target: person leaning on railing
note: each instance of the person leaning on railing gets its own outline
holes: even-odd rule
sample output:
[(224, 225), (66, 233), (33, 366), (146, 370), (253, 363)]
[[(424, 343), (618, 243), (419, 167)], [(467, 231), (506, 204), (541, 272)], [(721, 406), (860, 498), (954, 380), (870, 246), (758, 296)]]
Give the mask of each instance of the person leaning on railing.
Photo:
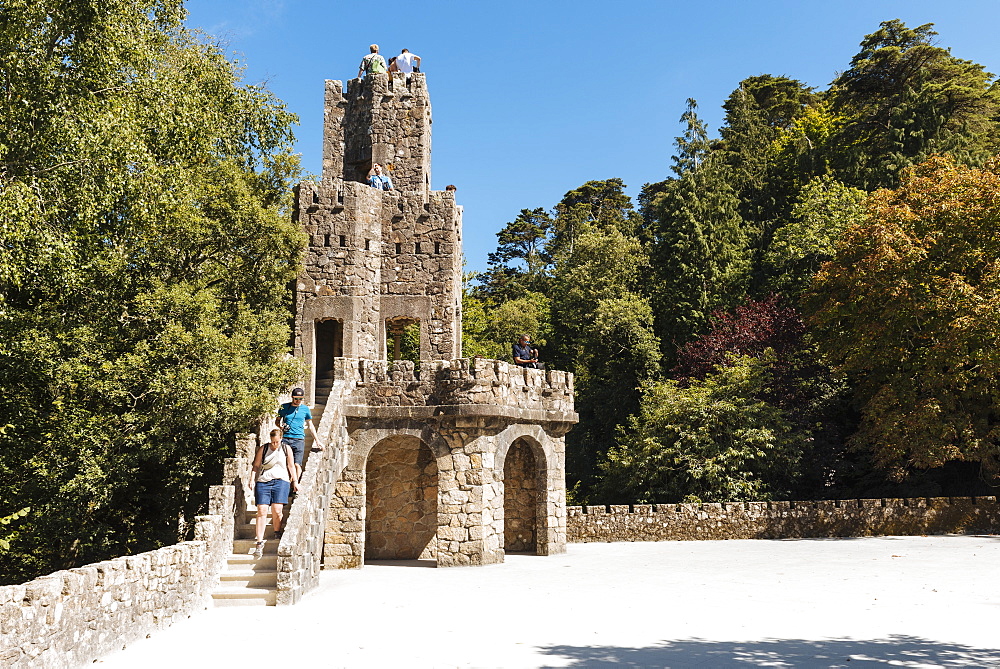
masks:
[(512, 356), (515, 364), (522, 367), (541, 369), (543, 364), (538, 361), (539, 354), (537, 348), (532, 347), (529, 335), (522, 335), (517, 343), (512, 346)]

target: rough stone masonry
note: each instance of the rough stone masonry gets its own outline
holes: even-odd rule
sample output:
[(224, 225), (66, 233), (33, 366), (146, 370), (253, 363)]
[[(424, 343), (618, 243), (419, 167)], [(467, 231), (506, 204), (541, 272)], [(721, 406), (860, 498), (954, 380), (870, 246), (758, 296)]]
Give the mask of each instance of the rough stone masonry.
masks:
[[(358, 568), (369, 559), (434, 559), (439, 566), (477, 565), (503, 562), (505, 549), (546, 554), (565, 551), (566, 535), (564, 436), (574, 423), (572, 376), (563, 372), (523, 369), (504, 362), (461, 359), (462, 213), (453, 192), (431, 190), (431, 106), (423, 73), (409, 76), (379, 74), (349, 81), (346, 91), (340, 81), (326, 81), (322, 180), (297, 188), (295, 216), (309, 238), (303, 274), (295, 284), (294, 350), (308, 365), (307, 398), (312, 405), (341, 407), (347, 443), (334, 443), (341, 469), (327, 511), (322, 561), (324, 568)], [(419, 333), (419, 363), (398, 359), (400, 338), (406, 329)], [(384, 191), (367, 186), (367, 176), (374, 163), (382, 164), (394, 183), (394, 190)], [(505, 514), (510, 514), (512, 528), (505, 528)]]

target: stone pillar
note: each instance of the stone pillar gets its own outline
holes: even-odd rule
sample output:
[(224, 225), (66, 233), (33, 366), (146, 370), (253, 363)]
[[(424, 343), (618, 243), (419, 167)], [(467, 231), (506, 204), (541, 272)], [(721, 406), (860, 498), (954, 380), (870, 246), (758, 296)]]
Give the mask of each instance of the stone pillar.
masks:
[(342, 473), (341, 480), (336, 483), (327, 513), (326, 530), (324, 537), (323, 569), (349, 569), (362, 567), (364, 559), (364, 541), (365, 489), (364, 470), (348, 466)]
[(566, 553), (567, 531), (565, 487), (565, 443), (564, 436), (571, 426), (566, 424), (552, 427), (553, 431), (546, 434), (548, 458), (542, 477), (545, 486), (540, 497), (538, 533), (536, 551), (539, 556)]
[(347, 103), (343, 93), (343, 86), (340, 80), (326, 80), (325, 88), (322, 178), (326, 181), (342, 177), (344, 170), (344, 119)]
[(452, 426), (442, 430), (442, 436), (450, 448), (450, 454), (438, 458), (439, 484), (437, 562), (438, 566), (486, 565), (502, 562), (504, 556), (497, 527), (498, 506), (502, 523), (502, 496), (493, 475), (492, 454), (495, 448), (494, 438), (483, 433), (478, 424), (479, 418), (457, 419)]

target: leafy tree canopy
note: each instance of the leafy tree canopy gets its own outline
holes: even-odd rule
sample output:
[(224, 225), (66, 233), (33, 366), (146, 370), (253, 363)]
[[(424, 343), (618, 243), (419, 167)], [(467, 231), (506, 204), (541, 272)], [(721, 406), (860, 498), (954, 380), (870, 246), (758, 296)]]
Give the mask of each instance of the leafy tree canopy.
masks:
[(868, 190), (883, 186), (895, 186), (903, 169), (936, 153), (948, 153), (967, 164), (980, 164), (998, 147), (995, 120), (1000, 107), (1000, 90), (993, 82), (993, 75), (978, 64), (952, 56), (949, 50), (934, 44), (933, 23), (909, 28), (899, 19), (881, 23), (879, 30), (865, 37), (849, 68), (833, 82), (830, 93), (836, 109), (849, 118), (838, 138), (843, 149), (838, 158), (838, 172), (842, 180)]
[(735, 357), (715, 373), (684, 387), (673, 379), (644, 385), (640, 410), (621, 431), (619, 444), (610, 450), (603, 464), (602, 495), (614, 503), (632, 502), (655, 503), (690, 501), (759, 500), (786, 497), (804, 451), (804, 441), (778, 408), (759, 398), (762, 388), (768, 383), (769, 367), (767, 358)]
[(1000, 168), (994, 160), (981, 170), (962, 166), (947, 158), (935, 158), (907, 171), (898, 190), (880, 190), (870, 197), (868, 218), (847, 230), (834, 258), (819, 272), (806, 302), (815, 332), (826, 355), (852, 379), (863, 420), (853, 444), (873, 451), (882, 466), (933, 468), (953, 459), (981, 462), (994, 472), (1000, 462), (1000, 223)]
[(184, 29), (181, 3), (173, 0), (13, 1), (0, 14), (0, 269), (0, 423), (12, 426), (0, 437), (0, 517), (30, 506), (0, 557), (3, 581), (18, 581), (55, 569), (175, 542), (204, 504), (207, 485), (215, 483), (228, 436), (273, 408), (274, 393), (297, 376), (297, 367), (286, 361), (289, 310), (286, 285), (295, 276), (304, 239), (288, 216), (288, 189), (299, 168), (291, 150), (293, 116), (264, 88), (241, 85), (238, 72), (215, 45)]

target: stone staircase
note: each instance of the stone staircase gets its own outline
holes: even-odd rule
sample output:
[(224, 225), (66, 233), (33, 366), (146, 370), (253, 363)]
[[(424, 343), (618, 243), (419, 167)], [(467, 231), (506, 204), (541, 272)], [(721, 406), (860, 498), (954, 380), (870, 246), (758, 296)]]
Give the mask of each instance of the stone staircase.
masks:
[(220, 574), (220, 583), (212, 594), (214, 606), (268, 605), (272, 606), (276, 604), (277, 594), (277, 553), (278, 541), (275, 537), (269, 514), (264, 536), (266, 542), (263, 555), (260, 559), (254, 559), (256, 508), (247, 508), (245, 512), (245, 522), (236, 526), (232, 554), (228, 557), (226, 569)]
[[(334, 373), (332, 370), (327, 372), (319, 374), (315, 379), (314, 400), (314, 405), (311, 410), (314, 424), (318, 428), (320, 424), (320, 420), (326, 405), (334, 383)], [(307, 432), (307, 446), (310, 437)]]
[[(265, 605), (272, 606), (277, 602), (277, 550), (279, 542), (274, 536), (274, 531), (269, 513), (266, 523), (264, 537), (266, 542), (261, 559), (254, 559), (256, 510), (251, 494), (245, 512), (243, 524), (238, 522), (234, 530), (233, 552), (227, 559), (226, 569), (220, 574), (220, 582), (211, 597), (215, 606)], [(333, 371), (317, 379), (316, 386), (316, 403), (311, 409), (313, 424), (318, 427), (333, 385)], [(308, 465), (313, 440), (307, 429), (303, 469)], [(284, 516), (286, 521), (295, 499), (294, 495), (284, 507)]]

